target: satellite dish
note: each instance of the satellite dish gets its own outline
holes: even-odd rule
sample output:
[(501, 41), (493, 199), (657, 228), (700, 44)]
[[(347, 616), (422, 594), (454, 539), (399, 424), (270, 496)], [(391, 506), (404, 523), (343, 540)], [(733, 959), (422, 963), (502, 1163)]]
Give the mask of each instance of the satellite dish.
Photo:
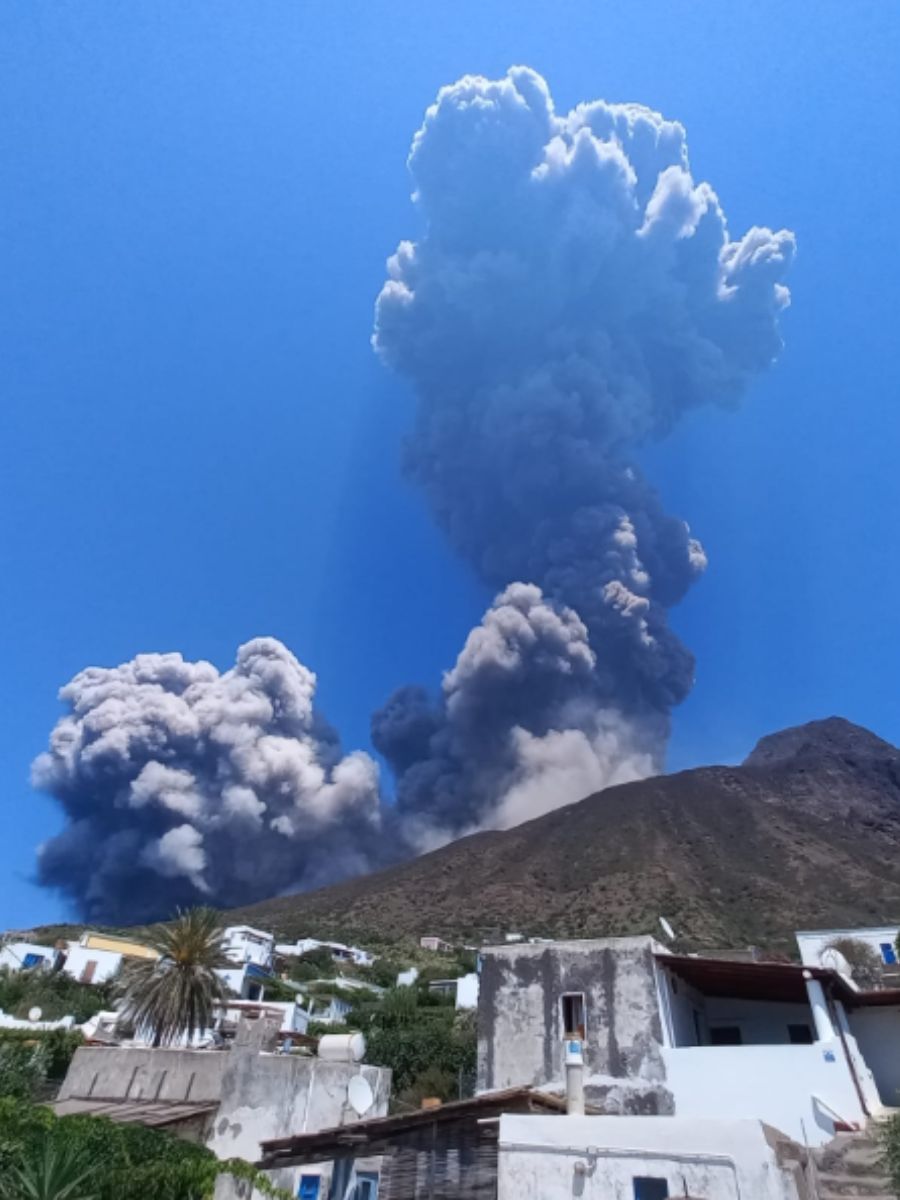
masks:
[(42, 1008), (35, 1006), (28, 1011), (28, 1020), (34, 1023), (40, 1021), (42, 1016)]
[(374, 1102), (374, 1096), (371, 1086), (364, 1076), (357, 1074), (350, 1079), (348, 1086), (348, 1101), (358, 1116), (362, 1117), (372, 1106)]
[(664, 916), (659, 916), (659, 923), (666, 937), (670, 940), (674, 941), (676, 936), (674, 931), (670, 923)]

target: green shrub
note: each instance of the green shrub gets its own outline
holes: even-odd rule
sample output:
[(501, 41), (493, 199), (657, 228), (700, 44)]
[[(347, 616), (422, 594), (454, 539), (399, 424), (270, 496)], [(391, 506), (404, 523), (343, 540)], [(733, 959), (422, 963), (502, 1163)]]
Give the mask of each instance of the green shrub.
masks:
[(12, 1015), (25, 1018), (32, 1007), (41, 1007), (43, 1020), (56, 1020), (71, 1014), (79, 1025), (98, 1012), (111, 1007), (113, 999), (112, 980), (98, 986), (81, 983), (62, 972), (54, 972), (41, 967), (15, 971), (0, 967), (0, 1009)]
[(891, 1188), (895, 1196), (900, 1196), (900, 1114), (895, 1114), (878, 1124), (878, 1135), (883, 1151), (883, 1164), (891, 1180)]
[[(45, 1056), (47, 1077), (53, 1080), (61, 1080), (65, 1075), (75, 1051), (83, 1041), (82, 1033), (75, 1029), (60, 1029), (53, 1030), (11, 1029), (0, 1029), (0, 1055), (8, 1047), (40, 1045)], [(7, 1094), (0, 1087), (0, 1095)]]
[(258, 1173), (251, 1165), (236, 1159), (223, 1164), (208, 1149), (180, 1140), (168, 1133), (135, 1125), (116, 1124), (104, 1118), (84, 1116), (55, 1117), (49, 1109), (11, 1099), (0, 1099), (0, 1179), (14, 1177), (15, 1172), (30, 1171), (48, 1153), (48, 1145), (71, 1161), (95, 1164), (86, 1189), (94, 1200), (205, 1200), (212, 1196), (217, 1174), (223, 1171), (252, 1180), (260, 1191), (273, 1197), (287, 1198), (289, 1194), (273, 1187), (268, 1179)]

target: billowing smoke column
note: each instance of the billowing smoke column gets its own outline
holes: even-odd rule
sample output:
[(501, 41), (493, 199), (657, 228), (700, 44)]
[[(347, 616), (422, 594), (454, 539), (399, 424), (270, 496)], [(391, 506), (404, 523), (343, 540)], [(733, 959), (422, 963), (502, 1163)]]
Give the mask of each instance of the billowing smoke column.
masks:
[(64, 831), (40, 848), (39, 879), (72, 898), (85, 918), (123, 922), (168, 916), (176, 905), (198, 901), (237, 904), (291, 889), (315, 886), (378, 864), (382, 816), (376, 763), (363, 752), (342, 756), (335, 735), (313, 710), (316, 677), (274, 638), (258, 638), (240, 647), (234, 667), (221, 675), (209, 662), (187, 662), (178, 654), (147, 654), (114, 668), (90, 668), (78, 674), (59, 694), (69, 709), (52, 732), (49, 750), (34, 761), (33, 781), (59, 799), (70, 822)]
[(69, 825), (40, 850), (39, 878), (74, 899), (83, 916), (120, 922), (158, 917), (197, 899), (232, 905), (337, 879), (476, 828), (506, 826), (661, 767), (671, 710), (692, 687), (693, 659), (668, 627), (667, 616), (705, 566), (705, 555), (683, 521), (668, 515), (629, 456), (640, 444), (666, 435), (685, 410), (707, 404), (731, 406), (780, 350), (776, 316), (789, 300), (781, 281), (793, 254), (793, 236), (758, 228), (732, 242), (714, 192), (690, 178), (683, 127), (639, 106), (593, 103), (557, 117), (542, 78), (518, 68), (500, 82), (468, 77), (441, 91), (413, 143), (410, 164), (424, 231), (418, 243), (401, 243), (378, 301), (375, 345), (383, 359), (415, 384), (419, 408), (407, 462), (451, 542), (497, 595), (434, 696), (418, 686), (401, 688), (373, 718), (373, 738), (398, 779), (396, 807), (381, 804), (376, 764), (364, 752), (343, 756), (335, 735), (313, 711), (315, 677), (278, 641), (261, 637), (241, 647), (234, 668), (224, 673), (176, 654), (142, 655), (116, 668), (83, 670), (61, 692), (68, 709), (34, 767), (34, 782), (61, 801)]
[(386, 363), (412, 380), (419, 406), (406, 462), (451, 542), (499, 596), (468, 641), (436, 700), (419, 688), (402, 688), (373, 719), (373, 738), (398, 777), (398, 809), (422, 846), (471, 828), (510, 824), (572, 800), (604, 784), (652, 772), (661, 765), (671, 711), (693, 685), (693, 658), (668, 627), (667, 614), (706, 566), (704, 552), (684, 522), (668, 514), (629, 456), (642, 443), (665, 436), (685, 411), (703, 405), (734, 406), (754, 375), (768, 366), (781, 349), (776, 319), (790, 297), (781, 281), (795, 251), (792, 234), (757, 227), (733, 242), (714, 191), (690, 177), (684, 127), (638, 105), (585, 104), (557, 117), (545, 81), (531, 70), (517, 67), (499, 82), (471, 76), (441, 90), (414, 139), (409, 161), (423, 232), (418, 242), (401, 242), (377, 304), (374, 345)]

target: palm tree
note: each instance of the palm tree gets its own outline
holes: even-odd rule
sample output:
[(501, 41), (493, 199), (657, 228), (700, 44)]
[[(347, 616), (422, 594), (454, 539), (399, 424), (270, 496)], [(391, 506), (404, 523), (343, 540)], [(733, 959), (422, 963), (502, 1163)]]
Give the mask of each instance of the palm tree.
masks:
[(184, 1038), (189, 1041), (193, 1035), (211, 1027), (215, 1006), (226, 998), (227, 989), (214, 969), (226, 964), (223, 948), (223, 934), (218, 912), (208, 907), (195, 907), (187, 910), (178, 910), (172, 922), (154, 928), (145, 942), (160, 954), (157, 960), (142, 959), (130, 961), (122, 970), (120, 987), (123, 1000), (121, 1015), (134, 1026), (136, 1032), (152, 1035), (154, 1047), (171, 1044)]
[(82, 1153), (73, 1147), (57, 1143), (47, 1134), (40, 1148), (20, 1165), (13, 1165), (0, 1181), (0, 1200), (96, 1200), (95, 1194), (89, 1190), (90, 1178), (95, 1174), (96, 1166), (86, 1162)]

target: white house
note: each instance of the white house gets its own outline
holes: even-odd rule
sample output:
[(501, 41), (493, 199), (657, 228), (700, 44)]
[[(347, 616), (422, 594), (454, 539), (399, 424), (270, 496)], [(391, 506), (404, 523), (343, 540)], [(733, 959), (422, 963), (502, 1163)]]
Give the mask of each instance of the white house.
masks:
[(241, 964), (252, 963), (267, 970), (271, 969), (275, 942), (274, 935), (245, 925), (226, 927), (223, 933), (223, 948), (226, 955), (231, 961)]
[(900, 991), (859, 992), (848, 979), (828, 968), (768, 962), (740, 962), (673, 955), (649, 937), (489, 947), (481, 955), (478, 1091), (529, 1085), (562, 1092), (565, 1078), (564, 1045), (575, 1037), (584, 1045), (586, 1098), (607, 1113), (764, 1121), (800, 1144), (821, 1145), (838, 1129), (860, 1127), (900, 1093)]
[[(477, 973), (473, 972), (455, 978), (441, 979), (430, 981), (428, 985), (429, 991), (453, 997), (455, 1009), (476, 1009), (478, 1005), (479, 977)], [(398, 975), (398, 986), (400, 980)]]
[(57, 956), (57, 952), (54, 948), (23, 941), (5, 943), (0, 949), (0, 968), (4, 967), (13, 971), (52, 967), (55, 963)]
[(77, 942), (69, 942), (67, 948), (60, 956), (61, 969), (73, 978), (83, 983), (99, 984), (113, 978), (127, 959), (158, 959), (158, 953), (141, 943), (128, 938), (89, 931), (85, 931)]
[(835, 940), (846, 939), (863, 943), (873, 950), (885, 967), (900, 972), (896, 943), (900, 927), (895, 924), (887, 926), (798, 931), (795, 935), (802, 963), (808, 966), (830, 965), (829, 960), (834, 951), (829, 952), (829, 947)]
[(264, 1000), (266, 984), (272, 982), (273, 978), (272, 973), (253, 963), (244, 963), (239, 966), (224, 968), (216, 968), (215, 973), (225, 984), (229, 991), (235, 996), (242, 999), (253, 1001)]
[(350, 962), (360, 966), (371, 966), (375, 960), (375, 956), (361, 948), (330, 941), (324, 941), (312, 938), (302, 938), (293, 943), (278, 943), (275, 948), (276, 953), (284, 957), (298, 957), (311, 951), (321, 948), (327, 949), (336, 962)]

